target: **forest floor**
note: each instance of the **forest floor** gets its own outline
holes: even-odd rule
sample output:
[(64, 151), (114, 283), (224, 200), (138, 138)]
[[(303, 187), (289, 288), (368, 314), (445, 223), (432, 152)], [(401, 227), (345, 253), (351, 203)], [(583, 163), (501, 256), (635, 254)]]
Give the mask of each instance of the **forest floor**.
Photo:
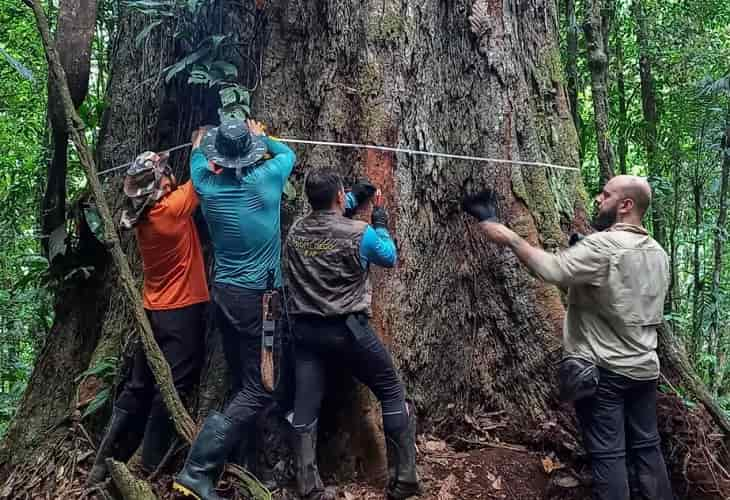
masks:
[[(590, 468), (573, 430), (560, 422), (550, 422), (541, 429), (523, 433), (523, 439), (507, 439), (508, 418), (500, 412), (467, 418), (471, 431), (439, 432), (442, 438), (426, 433), (418, 436), (418, 469), (423, 488), (422, 500), (514, 499), (519, 500), (582, 500), (590, 498)], [(677, 498), (693, 500), (730, 499), (730, 474), (724, 464), (730, 463), (724, 439), (706, 412), (699, 408), (688, 409), (679, 397), (662, 394), (658, 402), (660, 431)], [(106, 492), (88, 490), (83, 486), (95, 454), (88, 433), (80, 426), (70, 430), (52, 447), (25, 466), (16, 468), (0, 481), (0, 499), (112, 499)], [(384, 498), (382, 485), (359, 482), (337, 484), (339, 500), (380, 500)], [(184, 500), (172, 492), (172, 476), (164, 473), (154, 480), (153, 487), (160, 500)], [(246, 499), (224, 479), (220, 484), (220, 494), (233, 500)], [(297, 496), (285, 489), (274, 491), (274, 500), (298, 500)], [(181, 464), (185, 450), (181, 447), (165, 471), (176, 470)], [(132, 470), (139, 473), (136, 457), (129, 465)], [(516, 442), (531, 442), (530, 448)]]
[[(474, 448), (461, 451), (441, 440), (420, 435), (419, 442), (418, 467), (423, 489), (420, 500), (512, 499), (519, 500), (577, 500), (590, 499), (585, 470), (577, 471), (560, 463), (557, 459), (527, 450), (521, 446), (495, 442), (487, 444), (463, 443)], [(346, 500), (384, 500), (383, 486), (350, 483), (337, 486), (338, 498)], [(297, 496), (284, 490), (274, 492), (274, 500), (297, 500)], [(170, 478), (163, 478), (158, 485), (158, 493), (169, 488)], [(219, 492), (227, 497), (236, 498), (232, 491), (223, 489)], [(169, 499), (183, 500), (183, 497), (170, 494)]]

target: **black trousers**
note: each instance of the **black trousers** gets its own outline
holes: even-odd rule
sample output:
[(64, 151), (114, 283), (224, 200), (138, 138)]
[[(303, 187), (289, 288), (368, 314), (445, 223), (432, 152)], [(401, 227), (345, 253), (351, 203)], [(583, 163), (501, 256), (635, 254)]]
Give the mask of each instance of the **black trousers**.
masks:
[(384, 428), (385, 432), (397, 432), (405, 428), (408, 422), (405, 406), (405, 390), (395, 370), (391, 356), (381, 341), (367, 324), (367, 319), (360, 316), (360, 332), (353, 332), (348, 325), (345, 317), (330, 318), (296, 317), (294, 321), (296, 393), (293, 425), (296, 429), (305, 428), (314, 422), (318, 417), (324, 393), (327, 376), (340, 377), (342, 373), (332, 373), (332, 368), (347, 367), (357, 379), (371, 390), (382, 404)]
[(630, 499), (627, 465), (627, 453), (636, 476), (637, 486), (642, 499), (661, 500), (673, 500), (666, 467), (660, 447), (660, 439), (657, 428), (656, 405), (657, 381), (636, 381), (604, 369), (600, 369), (600, 381), (595, 396), (578, 400), (575, 404), (577, 416), (583, 432), (584, 444), (591, 458), (593, 485), (593, 500), (626, 500)]
[(235, 422), (240, 431), (245, 433), (254, 426), (258, 413), (274, 401), (273, 395), (264, 388), (261, 378), (260, 365), (261, 361), (262, 305), (263, 291), (251, 290), (230, 285), (214, 284), (212, 291), (215, 304), (215, 321), (222, 334), (223, 345), (226, 359), (232, 379), (233, 397), (224, 411), (225, 415)]
[[(174, 386), (181, 395), (190, 390), (198, 380), (204, 354), (204, 336), (205, 332), (204, 317), (206, 302), (185, 307), (168, 310), (146, 310), (156, 340), (171, 369)], [(160, 417), (167, 415), (167, 411), (147, 361), (141, 344), (136, 352), (130, 377), (126, 382), (120, 395), (117, 400), (116, 405), (134, 415), (141, 417), (151, 416)]]

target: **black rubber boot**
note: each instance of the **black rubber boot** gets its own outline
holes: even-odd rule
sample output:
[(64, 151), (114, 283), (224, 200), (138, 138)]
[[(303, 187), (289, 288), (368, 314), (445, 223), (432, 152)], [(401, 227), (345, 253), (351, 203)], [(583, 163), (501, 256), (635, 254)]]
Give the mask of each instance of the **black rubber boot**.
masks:
[(222, 413), (212, 411), (206, 419), (200, 432), (192, 445), (182, 470), (175, 478), (172, 488), (185, 496), (194, 498), (198, 500), (224, 500), (215, 493), (215, 486), (232, 446), (230, 433), (234, 423)]
[(111, 458), (125, 462), (133, 455), (142, 440), (143, 430), (143, 419), (116, 406), (113, 409), (106, 433), (99, 446), (94, 464), (87, 479), (87, 486), (94, 486), (105, 480), (108, 474), (106, 459)]
[(152, 415), (148, 418), (142, 446), (142, 467), (146, 473), (151, 474), (156, 471), (169, 449), (176, 435), (174, 425), (168, 414), (162, 415)]
[(387, 488), (387, 499), (392, 500), (401, 500), (420, 495), (420, 489), (416, 465), (416, 418), (409, 404), (408, 427), (397, 433), (386, 433), (386, 441), (389, 470), (389, 482)]
[(256, 436), (256, 429), (254, 425), (251, 425), (250, 428), (243, 430), (237, 445), (231, 450), (228, 459), (229, 462), (235, 463), (248, 470), (249, 472), (254, 473), (257, 459)]
[(294, 450), (297, 458), (296, 471), (297, 489), (301, 498), (307, 500), (336, 500), (336, 491), (332, 487), (325, 488), (320, 477), (317, 465), (316, 456), (317, 430), (317, 420), (302, 429), (296, 429), (295, 434), (295, 445)]

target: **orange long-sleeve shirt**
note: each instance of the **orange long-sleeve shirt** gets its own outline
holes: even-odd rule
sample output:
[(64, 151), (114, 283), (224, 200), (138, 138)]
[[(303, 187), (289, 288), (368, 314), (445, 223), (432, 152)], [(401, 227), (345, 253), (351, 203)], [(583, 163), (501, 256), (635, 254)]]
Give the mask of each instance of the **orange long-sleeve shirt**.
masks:
[(209, 300), (209, 295), (200, 241), (192, 216), (198, 204), (198, 199), (192, 183), (188, 181), (160, 200), (149, 211), (145, 219), (136, 226), (137, 241), (143, 262), (144, 282), (144, 308), (152, 310), (164, 310), (184, 307)]

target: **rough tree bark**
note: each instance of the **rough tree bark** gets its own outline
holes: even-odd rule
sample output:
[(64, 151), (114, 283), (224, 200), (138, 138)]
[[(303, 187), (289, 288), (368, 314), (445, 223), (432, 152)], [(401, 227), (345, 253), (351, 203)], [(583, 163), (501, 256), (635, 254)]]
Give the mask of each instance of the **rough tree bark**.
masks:
[(580, 131), (581, 125), (579, 102), (578, 42), (580, 29), (577, 22), (575, 0), (566, 0), (565, 4), (566, 8), (567, 55), (566, 68), (567, 80), (566, 85), (569, 98), (570, 108), (576, 130)]
[[(397, 241), (401, 261), (395, 271), (374, 271), (374, 327), (390, 346), (418, 412), (421, 430), (445, 431), (466, 425), (471, 414), (504, 411), (509, 424), (504, 437), (552, 449), (564, 447), (548, 431), (571, 420), (557, 402), (554, 380), (564, 310), (560, 291), (531, 277), (512, 254), (488, 244), (460, 208), (461, 194), (490, 186), (499, 192), (500, 217), (533, 243), (553, 250), (565, 245), (569, 231), (587, 231), (582, 183), (573, 173), (317, 147), (297, 149), (299, 164), (294, 177), (299, 183), (306, 170), (322, 166), (336, 167), (348, 177), (366, 175), (382, 188), (391, 214), (390, 228)], [(254, 114), (280, 136), (381, 143), (419, 149), (578, 165), (577, 137), (565, 90), (557, 40), (558, 18), (554, 1), (528, 0), (517, 3), (488, 0), (440, 2), (408, 0), (290, 2), (277, 0), (267, 3), (270, 28), (260, 83), (253, 102)], [(143, 56), (134, 50), (133, 39), (143, 20), (124, 15), (110, 87), (110, 106), (100, 156), (105, 167), (132, 158), (136, 148), (171, 146), (178, 137), (163, 124), (178, 120), (190, 101), (169, 101), (176, 91), (148, 78), (152, 69), (167, 66), (175, 53), (164, 30)], [(382, 442), (378, 435), (379, 410), (365, 391), (352, 398), (347, 412), (326, 412), (341, 432), (323, 435), (322, 467), (340, 479), (376, 480), (382, 476)], [(34, 445), (24, 434), (46, 429), (35, 422), (42, 417), (43, 389), (39, 382), (55, 375), (72, 386), (80, 366), (69, 376), (49, 369), (51, 352), (43, 352), (20, 412), (26, 422), (25, 433), (17, 424), (9, 433), (2, 456), (7, 470), (20, 467), (19, 462), (49, 449), (51, 438)], [(99, 351), (98, 329), (114, 322), (123, 330), (111, 307), (101, 307), (92, 332), (75, 327), (59, 330), (60, 339), (85, 338), (83, 357), (87, 361)], [(220, 352), (210, 355), (199, 398), (208, 408), (220, 402)], [(114, 300), (116, 291), (98, 287), (99, 302)], [(206, 117), (186, 113), (184, 123), (192, 128)], [(60, 320), (69, 325), (81, 316), (82, 307)], [(247, 23), (231, 22), (231, 29), (248, 29)], [(75, 400), (67, 394), (60, 407), (68, 407)], [(110, 194), (119, 190), (113, 179), (107, 186)], [(300, 197), (295, 213), (306, 209)], [(240, 8), (228, 2), (226, 9)]]
[[(645, 129), (644, 134), (644, 141), (647, 157), (647, 172), (650, 177), (657, 178), (662, 177), (662, 171), (658, 155), (658, 125), (659, 121), (652, 69), (652, 62), (649, 41), (649, 31), (647, 17), (643, 0), (635, 0), (633, 4), (634, 15), (636, 24), (636, 36), (639, 53), (639, 66), (643, 113)], [(665, 245), (665, 231), (662, 210), (662, 199), (656, 196), (651, 209), (652, 231), (653, 236), (660, 244)]]
[(615, 162), (609, 129), (608, 74), (609, 60), (606, 43), (609, 27), (608, 16), (606, 12), (605, 0), (587, 0), (585, 16), (583, 26), (587, 48), (587, 59), (591, 75), (591, 84), (600, 178), (601, 186), (615, 174)]
[[(47, 256), (52, 260), (59, 253), (65, 253), (66, 187), (68, 135), (61, 97), (53, 84), (49, 81), (48, 90), (48, 115), (51, 123), (53, 155), (49, 165), (45, 192), (41, 204), (41, 226), (44, 237), (41, 241)], [(65, 0), (59, 3), (58, 20), (55, 39), (56, 46), (65, 47), (59, 54), (61, 64), (66, 74), (69, 88), (74, 107), (78, 109), (87, 95), (91, 58), (91, 46), (96, 26), (96, 0)]]

